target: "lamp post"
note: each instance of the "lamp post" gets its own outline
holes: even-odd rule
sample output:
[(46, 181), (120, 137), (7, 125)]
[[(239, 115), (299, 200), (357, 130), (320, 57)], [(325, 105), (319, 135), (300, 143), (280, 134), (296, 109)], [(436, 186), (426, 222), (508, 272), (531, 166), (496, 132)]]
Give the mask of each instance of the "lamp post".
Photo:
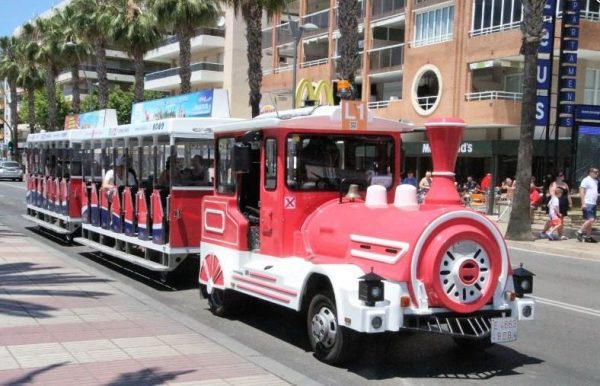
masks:
[(303, 32), (308, 31), (313, 31), (318, 29), (319, 27), (312, 23), (307, 23), (300, 26), (299, 20), (292, 20), (290, 14), (289, 7), (286, 0), (285, 4), (288, 17), (288, 21), (291, 33), (293, 40), (294, 48), (293, 52), (292, 87), (292, 108), (295, 109), (296, 107), (295, 93), (296, 89), (297, 67), (298, 46), (301, 40)]

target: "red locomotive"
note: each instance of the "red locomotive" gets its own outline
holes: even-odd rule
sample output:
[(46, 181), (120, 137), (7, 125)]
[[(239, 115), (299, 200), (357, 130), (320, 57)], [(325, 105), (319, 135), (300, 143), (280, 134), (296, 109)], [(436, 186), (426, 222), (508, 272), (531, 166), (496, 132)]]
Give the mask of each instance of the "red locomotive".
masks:
[(426, 124), (434, 165), (432, 186), (423, 204), (418, 204), (415, 187), (400, 184), (401, 132), (412, 129), (398, 122), (370, 117), (364, 129), (346, 129), (340, 107), (320, 107), (295, 110), (291, 114), (271, 113), (251, 120), (215, 127), (215, 193), (205, 197), (202, 204), (202, 219), (200, 285), (214, 314), (223, 315), (235, 309), (236, 293), (244, 293), (306, 314), (308, 336), (317, 358), (329, 363), (340, 363), (355, 351), (355, 338), (365, 333), (408, 330), (451, 335), (459, 345), (484, 348), (494, 343), (515, 340), (517, 336), (517, 321), (534, 319), (534, 301), (523, 294), (531, 292), (532, 277), (512, 270), (506, 245), (500, 232), (489, 218), (463, 206), (454, 184), (454, 167), (465, 123), (457, 118), (432, 119)]

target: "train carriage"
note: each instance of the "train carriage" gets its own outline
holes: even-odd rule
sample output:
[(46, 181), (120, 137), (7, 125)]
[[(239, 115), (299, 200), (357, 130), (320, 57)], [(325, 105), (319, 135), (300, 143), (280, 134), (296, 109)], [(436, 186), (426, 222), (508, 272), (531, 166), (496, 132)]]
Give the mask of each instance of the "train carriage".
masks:
[(26, 146), (27, 150), (28, 172), (26, 176), (26, 192), (27, 213), (23, 217), (39, 226), (62, 236), (71, 242), (73, 237), (81, 228), (81, 198), (79, 194), (82, 182), (81, 171), (81, 150), (75, 139), (82, 133), (75, 131), (58, 131), (30, 134), (27, 138)]
[(465, 124), (462, 120), (449, 118), (432, 120), (426, 124), (434, 165), (432, 188), (422, 204), (418, 204), (414, 186), (400, 184), (401, 133), (411, 129), (401, 123), (369, 116), (363, 130), (346, 128), (340, 107), (318, 107), (265, 115), (252, 120), (228, 124), (215, 128), (216, 165), (214, 194), (205, 197), (202, 204), (200, 286), (213, 313), (221, 316), (235, 311), (240, 292), (305, 314), (308, 337), (317, 357), (328, 363), (340, 363), (357, 351), (356, 340), (366, 334), (407, 330), (451, 335), (459, 345), (482, 349), (492, 344), (516, 339), (518, 321), (533, 320), (535, 303), (524, 294), (531, 291), (532, 276), (511, 269), (507, 247), (500, 232), (487, 217), (463, 206), (454, 185), (454, 167)]
[[(174, 118), (159, 121), (121, 126), (112, 128), (84, 130), (78, 138), (81, 146), (83, 175), (81, 216), (82, 220), (82, 235), (74, 240), (78, 243), (88, 246), (113, 258), (131, 263), (148, 270), (160, 273), (163, 279), (176, 282), (191, 270), (197, 269), (200, 240), (200, 204), (204, 196), (212, 192), (214, 148), (212, 128), (232, 119), (204, 118)], [(118, 186), (107, 186), (108, 172), (116, 182), (119, 170), (123, 170), (122, 184)]]

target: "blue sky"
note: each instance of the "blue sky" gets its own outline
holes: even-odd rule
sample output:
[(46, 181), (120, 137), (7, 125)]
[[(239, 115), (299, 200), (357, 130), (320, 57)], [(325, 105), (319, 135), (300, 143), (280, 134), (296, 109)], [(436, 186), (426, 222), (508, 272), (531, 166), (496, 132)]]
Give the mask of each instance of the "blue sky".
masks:
[(21, 25), (35, 16), (49, 9), (54, 5), (59, 3), (59, 0), (0, 0), (0, 36), (10, 36), (16, 27)]

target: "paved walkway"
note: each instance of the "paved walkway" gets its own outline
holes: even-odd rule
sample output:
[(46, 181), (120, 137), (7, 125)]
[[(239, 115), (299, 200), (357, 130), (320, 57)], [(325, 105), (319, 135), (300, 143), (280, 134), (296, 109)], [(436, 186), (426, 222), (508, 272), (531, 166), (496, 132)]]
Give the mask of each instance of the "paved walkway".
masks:
[(258, 385), (317, 384), (302, 375), (278, 363), (125, 285), (112, 281), (94, 268), (86, 266), (53, 249), (0, 224), (0, 385), (36, 384), (41, 385), (220, 385)]

